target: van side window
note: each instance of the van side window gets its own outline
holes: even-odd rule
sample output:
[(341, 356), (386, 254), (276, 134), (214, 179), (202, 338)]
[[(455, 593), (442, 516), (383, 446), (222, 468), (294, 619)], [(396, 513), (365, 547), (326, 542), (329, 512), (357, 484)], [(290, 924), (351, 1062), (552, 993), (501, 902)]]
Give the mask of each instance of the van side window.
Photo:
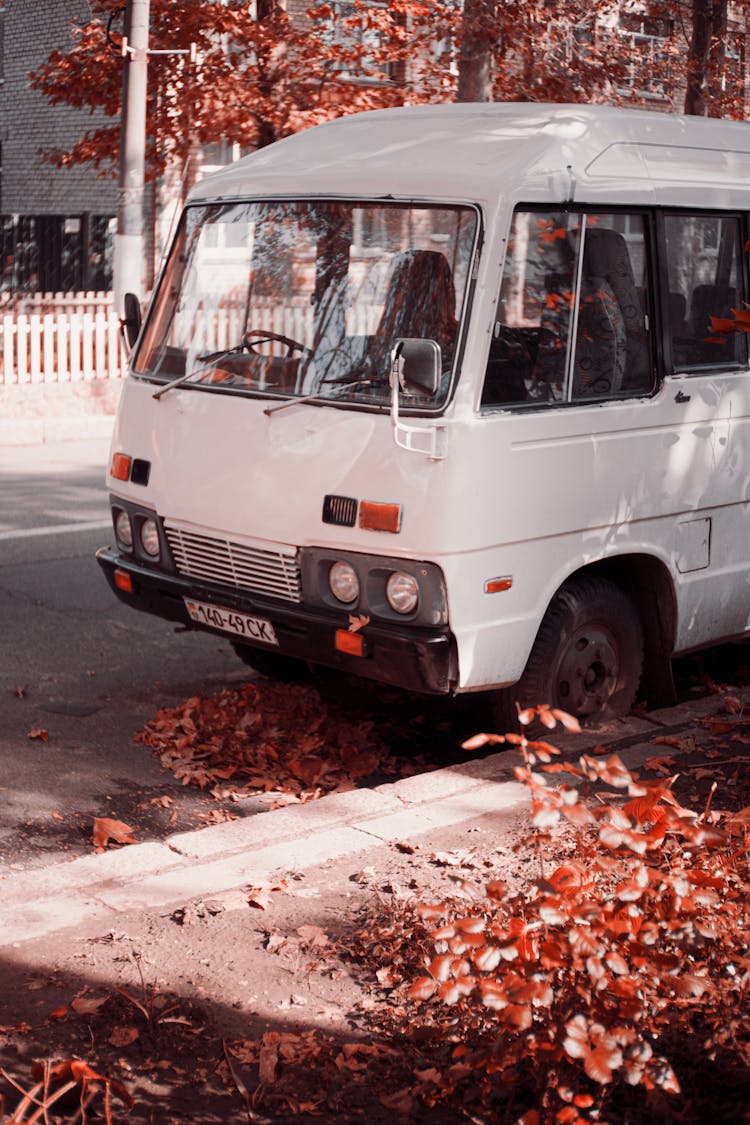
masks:
[(743, 291), (741, 263), (742, 240), (740, 219), (738, 215), (715, 216), (679, 214), (665, 214), (664, 221), (668, 293), (667, 329), (671, 338), (673, 365), (676, 371), (698, 368), (742, 365), (747, 362), (747, 338), (743, 333), (718, 333), (712, 318), (734, 320), (732, 309), (743, 309), (746, 296)]
[(648, 312), (650, 303), (646, 223), (643, 215), (564, 213), (518, 210), (514, 216), (482, 397), (482, 405), (530, 405), (552, 402), (581, 402), (649, 393), (654, 385)]

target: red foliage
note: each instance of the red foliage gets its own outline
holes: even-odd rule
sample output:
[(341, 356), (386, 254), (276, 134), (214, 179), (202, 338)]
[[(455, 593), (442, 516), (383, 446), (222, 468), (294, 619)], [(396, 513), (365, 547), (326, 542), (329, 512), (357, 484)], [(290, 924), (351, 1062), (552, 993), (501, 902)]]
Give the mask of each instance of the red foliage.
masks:
[[(167, 53), (150, 55), (148, 71), (148, 163), (150, 176), (160, 174), (173, 160), (186, 161), (193, 145), (225, 140), (249, 150), (344, 113), (399, 104), (407, 97), (413, 102), (448, 96), (443, 65), (436, 69), (427, 52), (418, 83), (407, 90), (391, 78), (426, 38), (432, 45), (455, 21), (455, 11), (441, 0), (391, 3), (386, 8), (355, 6), (352, 16), (337, 19), (326, 4), (309, 9), (307, 24), (296, 25), (278, 3), (266, 3), (258, 20), (247, 2), (227, 4), (217, 0), (151, 0), (149, 49)], [(54, 104), (68, 104), (116, 119), (112, 125), (95, 125), (70, 151), (52, 153), (53, 162), (63, 166), (90, 161), (105, 174), (116, 170), (123, 59), (108, 40), (107, 29), (111, 14), (121, 9), (120, 0), (90, 0), (91, 19), (72, 28), (70, 49), (54, 51), (29, 80)]]
[[(449, 0), (394, 0), (386, 5), (356, 2), (346, 16), (326, 2), (311, 5), (304, 19), (292, 20), (277, 0), (265, 0), (257, 5), (258, 19), (247, 0), (150, 0), (150, 48), (158, 52), (149, 59), (148, 166), (152, 177), (174, 162), (186, 162), (196, 146), (222, 139), (247, 151), (341, 114), (402, 104), (453, 100), (458, 88), (457, 70), (461, 70), (464, 91), (477, 84), (463, 82), (465, 69), (480, 65), (472, 50), (462, 51), (461, 35), (470, 35), (489, 59), (489, 71), (483, 86), (494, 101), (598, 102), (644, 104), (655, 91), (680, 109), (688, 54), (680, 9), (669, 0), (645, 5), (646, 22), (657, 34), (644, 55), (644, 41), (631, 35), (644, 16), (618, 16), (610, 0), (570, 0), (550, 6), (545, 0), (509, 0), (502, 4), (475, 3), (479, 19), (462, 26), (462, 7)], [(90, 162), (104, 174), (114, 171), (117, 161), (123, 59), (107, 38), (109, 18), (122, 9), (121, 0), (89, 0), (90, 19), (72, 28), (70, 48), (55, 51), (29, 79), (52, 103), (72, 105), (99, 114), (99, 119), (71, 149), (50, 154), (59, 166)], [(743, 116), (744, 87), (730, 71), (734, 54), (723, 50), (732, 33), (724, 30), (708, 61), (707, 112), (717, 116)], [(195, 55), (168, 53), (193, 49)], [(111, 27), (120, 31), (119, 17)]]
[[(417, 909), (417, 916), (440, 924), (430, 932), (424, 974), (406, 989), (407, 999), (430, 1008), (424, 1018), (435, 1030), (465, 1043), (460, 1071), (443, 1075), (440, 1098), (450, 1098), (458, 1086), (473, 1079), (487, 1097), (534, 1098), (536, 1108), (517, 1120), (556, 1122), (600, 1120), (620, 1105), (624, 1089), (640, 1087), (650, 1099), (671, 1099), (676, 1113), (681, 1089), (669, 1048), (680, 1035), (698, 1034), (709, 1060), (728, 1050), (741, 1070), (750, 1071), (750, 1024), (745, 1000), (750, 976), (750, 866), (748, 849), (750, 816), (699, 815), (679, 805), (668, 781), (641, 781), (614, 755), (605, 760), (584, 755), (578, 763), (549, 763), (554, 747), (520, 739), (524, 764), (515, 770), (532, 797), (532, 842), (540, 858), (540, 874), (534, 885), (512, 892), (493, 883), (483, 904), (467, 917), (450, 901)], [(575, 784), (549, 789), (544, 773), (570, 772)], [(569, 857), (545, 871), (545, 852)], [(550, 711), (524, 712), (522, 720), (549, 719)]]

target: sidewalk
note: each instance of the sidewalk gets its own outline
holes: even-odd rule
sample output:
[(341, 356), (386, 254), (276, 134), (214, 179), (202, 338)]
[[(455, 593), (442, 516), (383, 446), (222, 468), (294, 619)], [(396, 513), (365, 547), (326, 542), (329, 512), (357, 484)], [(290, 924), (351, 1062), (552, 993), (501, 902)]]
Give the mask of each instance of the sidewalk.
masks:
[[(513, 768), (521, 760), (516, 751), (508, 750), (487, 757), (369, 789), (331, 795), (301, 806), (284, 808), (169, 837), (162, 843), (138, 844), (7, 877), (0, 884), (4, 917), (0, 948), (35, 939), (72, 927), (89, 932), (113, 924), (119, 915), (132, 911), (162, 911), (275, 877), (285, 871), (304, 872), (332, 860), (371, 863), (368, 854), (406, 839), (413, 841), (452, 828), (468, 834), (483, 817), (499, 817), (503, 824), (522, 821), (529, 801), (525, 789), (514, 779)], [(651, 740), (659, 735), (683, 731), (699, 718), (719, 711), (722, 697), (710, 696), (649, 714), (647, 718), (633, 716), (578, 735), (568, 735), (560, 727), (549, 736), (568, 758), (604, 746), (619, 754), (627, 766), (637, 768), (658, 752)], [(664, 758), (677, 751), (661, 744), (657, 756)], [(750, 687), (739, 694), (745, 706), (750, 704)]]
[(111, 435), (116, 410), (122, 385), (122, 380), (102, 379), (98, 381), (57, 384), (30, 383), (22, 385), (0, 385), (0, 448), (21, 445), (38, 445), (51, 442), (80, 440)]

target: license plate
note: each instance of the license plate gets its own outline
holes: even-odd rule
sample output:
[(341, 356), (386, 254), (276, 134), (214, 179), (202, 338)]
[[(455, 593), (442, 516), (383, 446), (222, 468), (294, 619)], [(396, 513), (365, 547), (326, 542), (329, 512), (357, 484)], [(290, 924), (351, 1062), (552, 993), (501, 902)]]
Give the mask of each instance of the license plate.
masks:
[(271, 645), (279, 645), (272, 623), (266, 619), (248, 615), (225, 607), (184, 598), (184, 602), (188, 613), (192, 620), (204, 625), (208, 625), (250, 640), (264, 642)]

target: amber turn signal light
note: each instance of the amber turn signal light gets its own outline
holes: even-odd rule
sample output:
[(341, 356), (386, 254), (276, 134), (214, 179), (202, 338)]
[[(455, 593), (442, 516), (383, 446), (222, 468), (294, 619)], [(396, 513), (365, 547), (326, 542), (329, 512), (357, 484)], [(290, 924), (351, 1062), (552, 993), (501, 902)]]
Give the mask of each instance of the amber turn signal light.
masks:
[(335, 648), (339, 651), (353, 656), (362, 657), (366, 655), (365, 646), (365, 638), (362, 634), (349, 631), (345, 629), (337, 629), (335, 636)]
[(131, 456), (118, 452), (113, 455), (110, 470), (110, 475), (115, 479), (125, 481), (129, 479), (131, 468)]
[(133, 593), (133, 586), (131, 577), (129, 573), (122, 570), (116, 569), (114, 572), (114, 584), (121, 590), (128, 593)]
[(396, 533), (400, 531), (402, 509), (400, 504), (371, 502), (367, 501), (361, 501), (359, 507), (359, 528)]

